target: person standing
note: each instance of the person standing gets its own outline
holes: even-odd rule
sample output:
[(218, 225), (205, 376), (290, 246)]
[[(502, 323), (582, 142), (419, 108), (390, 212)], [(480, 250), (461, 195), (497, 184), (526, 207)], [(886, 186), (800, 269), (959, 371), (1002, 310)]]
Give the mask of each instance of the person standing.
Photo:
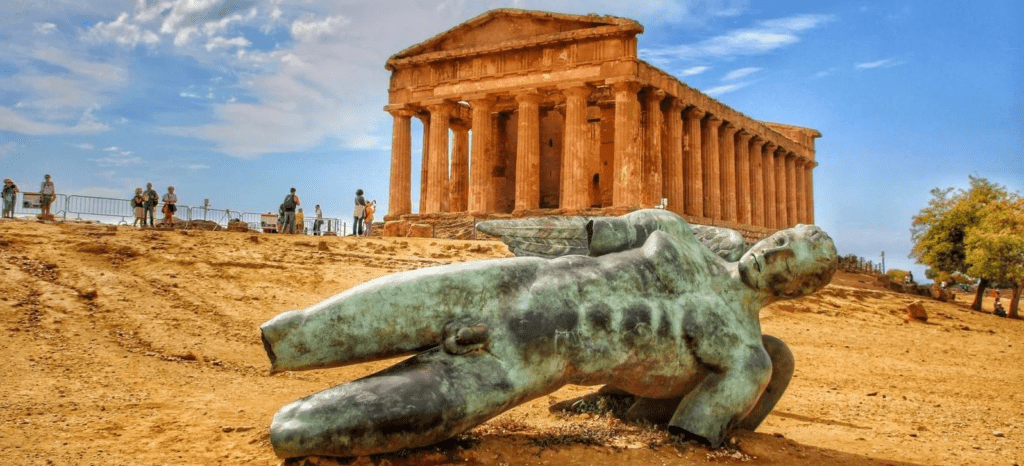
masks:
[(290, 234), (295, 234), (295, 229), (296, 217), (295, 215), (296, 207), (300, 205), (300, 200), (296, 194), (296, 188), (292, 187), (290, 190), (290, 194), (286, 196), (282, 205), (282, 208), (284, 212), (284, 219), (283, 232), (286, 232)]
[(163, 206), (162, 210), (165, 215), (163, 222), (163, 225), (168, 226), (173, 226), (173, 219), (176, 209), (177, 196), (175, 195), (173, 186), (168, 186), (168, 192), (163, 197), (164, 206)]
[(314, 235), (322, 235), (321, 230), (321, 226), (323, 223), (323, 216), (322, 211), (320, 205), (315, 205), (315, 219), (314, 223), (313, 228)]
[(305, 234), (304, 219), (304, 214), (302, 208), (298, 208), (296, 215), (296, 222), (297, 230), (299, 234)]
[(145, 218), (148, 217), (149, 221), (149, 226), (151, 227), (155, 226), (154, 221), (154, 213), (156, 205), (160, 202), (160, 196), (157, 191), (152, 188), (152, 183), (147, 183), (146, 190), (143, 195), (144, 199), (144, 216), (143, 226), (145, 226)]
[(357, 188), (355, 200), (355, 206), (353, 212), (353, 235), (356, 236), (362, 235), (363, 229), (362, 223), (365, 215), (366, 202), (363, 196), (363, 190)]
[(4, 185), (2, 191), (3, 207), (2, 214), (3, 218), (13, 218), (13, 214), (16, 194), (20, 191), (10, 178), (4, 179)]
[(52, 203), (55, 197), (55, 188), (54, 184), (51, 180), (51, 175), (46, 174), (40, 188), (40, 200), (43, 217), (52, 217), (50, 209)]
[(144, 207), (147, 201), (145, 200), (142, 188), (136, 188), (134, 195), (130, 203), (134, 213), (134, 219), (132, 227), (145, 227), (145, 220)]
[(372, 222), (373, 224), (376, 200), (368, 202), (365, 208), (364, 213), (365, 236), (371, 236)]

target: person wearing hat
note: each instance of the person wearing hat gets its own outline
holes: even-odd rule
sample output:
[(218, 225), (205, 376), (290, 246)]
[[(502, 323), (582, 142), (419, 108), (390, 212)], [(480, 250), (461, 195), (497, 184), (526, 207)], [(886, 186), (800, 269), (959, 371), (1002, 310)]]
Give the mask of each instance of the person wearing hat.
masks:
[(42, 217), (51, 216), (50, 207), (55, 197), (55, 188), (54, 184), (51, 180), (51, 175), (46, 174), (40, 188), (40, 201), (42, 212)]
[(13, 214), (16, 194), (20, 191), (10, 178), (4, 179), (4, 185), (2, 189), (3, 207), (2, 214), (3, 218), (13, 218)]

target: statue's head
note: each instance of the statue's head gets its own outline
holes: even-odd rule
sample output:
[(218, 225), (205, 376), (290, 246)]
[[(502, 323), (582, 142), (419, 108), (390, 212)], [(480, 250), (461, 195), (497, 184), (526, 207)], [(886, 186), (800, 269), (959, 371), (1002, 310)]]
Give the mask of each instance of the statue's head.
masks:
[(788, 299), (795, 298), (815, 292), (829, 283), (837, 267), (837, 251), (831, 238), (816, 226), (800, 224), (792, 228), (779, 231), (757, 243), (741, 257), (738, 264), (740, 276), (743, 282), (750, 287), (767, 293), (775, 299)]

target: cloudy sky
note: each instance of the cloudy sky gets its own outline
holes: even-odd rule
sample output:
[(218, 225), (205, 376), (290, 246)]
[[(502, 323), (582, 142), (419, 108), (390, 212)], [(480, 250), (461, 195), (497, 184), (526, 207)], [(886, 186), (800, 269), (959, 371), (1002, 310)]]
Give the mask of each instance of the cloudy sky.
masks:
[(50, 172), (60, 193), (127, 198), (132, 189), (150, 181), (162, 191), (174, 184), (183, 204), (198, 205), (207, 197), (212, 207), (254, 212), (274, 210), (290, 186), (297, 187), (307, 209), (319, 202), (328, 216), (348, 217), (353, 191), (361, 187), (386, 210), (391, 122), (384, 106), (389, 75), (383, 64), (391, 55), (492, 8), (512, 7), (584, 14), (590, 12), (635, 18), (646, 27), (638, 42), (642, 58), (753, 118), (816, 128), (820, 131), (815, 179), (817, 222), (834, 236), (840, 251), (876, 259), (883, 250), (889, 267), (908, 268), (910, 217), (926, 204), (932, 187), (967, 186), (968, 174), (984, 177), (1024, 193), (1024, 4), (1013, 0), (962, 2), (917, 0), (824, 2), (717, 0), (624, 2), (616, 0), (340, 0), (316, 2), (305, 0), (8, 0), (0, 4), (0, 174), (31, 190)]

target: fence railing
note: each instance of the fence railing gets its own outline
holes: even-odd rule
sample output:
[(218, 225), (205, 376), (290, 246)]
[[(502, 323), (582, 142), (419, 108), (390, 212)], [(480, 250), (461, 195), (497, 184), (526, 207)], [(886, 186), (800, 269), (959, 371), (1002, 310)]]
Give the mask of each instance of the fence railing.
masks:
[[(134, 218), (134, 211), (129, 200), (89, 196), (56, 194), (50, 209), (52, 214), (65, 220), (71, 215), (77, 220), (102, 218), (107, 219), (115, 219), (116, 224), (129, 224)], [(192, 225), (199, 221), (211, 222), (226, 228), (232, 220), (239, 220), (247, 224), (251, 231), (276, 232), (276, 216), (271, 228), (266, 228), (262, 220), (266, 214), (236, 211), (228, 209), (213, 209), (201, 207), (193, 207), (179, 204), (175, 217)], [(345, 233), (348, 224), (336, 218), (324, 218), (320, 230), (321, 234), (332, 233), (342, 237)], [(25, 204), (23, 193), (17, 193), (15, 200), (14, 211), (16, 215), (29, 215), (39, 213), (39, 208)], [(314, 234), (315, 218), (304, 218), (301, 230), (307, 234)], [(158, 204), (155, 214), (157, 218), (162, 217)]]

